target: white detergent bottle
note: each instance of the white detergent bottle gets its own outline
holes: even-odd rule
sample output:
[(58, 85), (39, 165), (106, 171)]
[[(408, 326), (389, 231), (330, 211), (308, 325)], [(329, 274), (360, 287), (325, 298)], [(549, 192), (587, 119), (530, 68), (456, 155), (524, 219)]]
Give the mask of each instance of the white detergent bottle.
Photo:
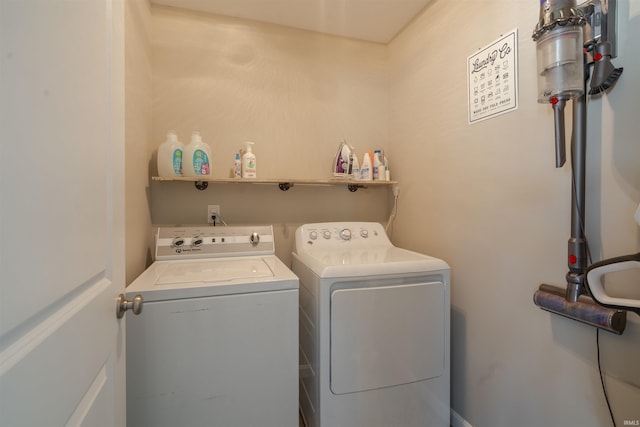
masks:
[(358, 179), (360, 178), (360, 168), (359, 161), (357, 155), (355, 151), (352, 151), (353, 161), (351, 172), (351, 177)]
[(373, 174), (372, 157), (373, 155), (370, 151), (364, 154), (362, 163), (360, 167), (360, 179), (369, 181), (373, 179)]
[(386, 156), (385, 155), (383, 160), (384, 168), (384, 178), (380, 178), (383, 179), (386, 181), (390, 181), (390, 172), (388, 164), (388, 160)]
[(380, 180), (380, 168), (382, 164), (381, 155), (381, 150), (374, 150), (373, 161), (373, 179), (376, 180)]
[(157, 152), (157, 162), (158, 176), (168, 178), (180, 176), (182, 175), (182, 160), (184, 145), (179, 141), (175, 131), (169, 131), (164, 142), (159, 145)]
[(245, 148), (245, 152), (242, 157), (242, 178), (248, 178), (255, 179), (257, 176), (256, 160), (256, 156), (252, 152), (252, 148), (253, 142), (248, 141), (244, 143)]
[(201, 134), (195, 130), (192, 134), (191, 141), (185, 146), (183, 154), (183, 176), (196, 177), (211, 176), (211, 150), (208, 144), (202, 141)]

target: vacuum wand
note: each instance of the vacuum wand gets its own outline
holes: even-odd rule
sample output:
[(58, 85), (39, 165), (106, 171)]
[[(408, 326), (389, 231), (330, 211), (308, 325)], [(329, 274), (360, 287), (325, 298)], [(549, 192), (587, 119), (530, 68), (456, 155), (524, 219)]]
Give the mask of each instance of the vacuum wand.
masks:
[[(573, 121), (571, 146), (572, 172), (571, 203), (571, 233), (568, 243), (568, 256), (567, 261), (569, 270), (566, 276), (567, 285), (566, 292), (566, 299), (570, 302), (576, 302), (578, 298), (585, 290), (585, 271), (588, 265), (587, 250), (587, 243), (584, 230), (585, 226), (585, 215), (584, 208), (586, 204), (585, 189), (586, 165), (586, 139), (587, 103), (585, 90), (582, 95), (573, 100)], [(584, 89), (589, 76), (589, 67), (584, 61)]]

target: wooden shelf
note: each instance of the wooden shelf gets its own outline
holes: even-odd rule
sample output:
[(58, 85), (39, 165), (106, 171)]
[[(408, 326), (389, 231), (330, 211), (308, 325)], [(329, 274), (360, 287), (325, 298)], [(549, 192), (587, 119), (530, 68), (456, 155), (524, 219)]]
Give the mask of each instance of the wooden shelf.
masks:
[(282, 191), (286, 191), (295, 185), (306, 186), (347, 186), (348, 190), (354, 192), (361, 188), (366, 188), (370, 186), (388, 186), (397, 184), (397, 181), (363, 181), (359, 180), (333, 179), (316, 180), (310, 179), (247, 179), (225, 178), (213, 178), (201, 179), (194, 177), (177, 177), (173, 178), (157, 177), (151, 177), (155, 181), (172, 181), (193, 182), (198, 190), (203, 190), (207, 188), (209, 183), (216, 184), (250, 184), (254, 185), (259, 184), (277, 184)]

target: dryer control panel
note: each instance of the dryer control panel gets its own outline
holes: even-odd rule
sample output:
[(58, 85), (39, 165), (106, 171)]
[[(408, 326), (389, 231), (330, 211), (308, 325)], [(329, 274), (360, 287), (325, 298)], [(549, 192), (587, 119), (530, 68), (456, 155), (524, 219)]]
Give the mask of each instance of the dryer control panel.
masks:
[(216, 227), (204, 225), (202, 226), (170, 227), (159, 227), (156, 237), (156, 247), (155, 256), (156, 260), (202, 258), (259, 255), (268, 255), (276, 253), (272, 226), (234, 226)]
[(332, 222), (328, 223), (307, 224), (300, 227), (296, 233), (296, 247), (312, 246), (316, 248), (322, 248), (329, 249), (333, 247), (341, 248), (347, 245), (351, 247), (370, 246), (392, 246), (382, 225), (378, 223), (370, 222)]

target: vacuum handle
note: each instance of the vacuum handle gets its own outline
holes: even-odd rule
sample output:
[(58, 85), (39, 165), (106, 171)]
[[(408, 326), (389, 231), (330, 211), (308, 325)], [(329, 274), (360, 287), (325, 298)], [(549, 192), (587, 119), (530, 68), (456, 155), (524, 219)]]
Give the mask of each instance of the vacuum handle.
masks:
[[(640, 252), (635, 254), (627, 255), (606, 259), (595, 263), (589, 266), (586, 271), (587, 273), (592, 270), (602, 267), (607, 266), (614, 264), (622, 263), (630, 261), (635, 261), (640, 262)], [(613, 269), (613, 268), (609, 271), (617, 271), (622, 270), (627, 268), (623, 268)]]
[(606, 293), (602, 280), (602, 276), (607, 273), (632, 269), (635, 268), (640, 268), (640, 253), (628, 255), (607, 259), (593, 264), (586, 269), (586, 284), (594, 300), (604, 306), (618, 308), (633, 311), (640, 315), (640, 299), (619, 298), (610, 296)]

